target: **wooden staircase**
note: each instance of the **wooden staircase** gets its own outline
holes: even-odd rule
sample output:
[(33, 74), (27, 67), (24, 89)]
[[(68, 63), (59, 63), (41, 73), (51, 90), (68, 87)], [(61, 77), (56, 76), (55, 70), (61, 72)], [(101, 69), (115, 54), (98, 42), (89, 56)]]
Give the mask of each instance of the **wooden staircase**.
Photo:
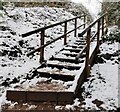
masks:
[[(42, 64), (35, 70), (31, 73), (33, 74), (28, 75), (29, 79), (33, 79), (35, 77), (43, 77), (49, 79), (43, 82), (39, 82), (35, 85), (31, 87), (26, 90), (24, 87), (20, 88), (19, 87), (14, 90), (8, 90), (7, 93), (7, 100), (9, 100), (15, 102), (19, 102), (13, 108), (9, 108), (9, 106), (6, 106), (5, 112), (53, 112), (57, 112), (57, 110), (55, 110), (55, 106), (58, 105), (64, 105), (73, 103), (73, 101), (77, 94), (82, 84), (88, 75), (89, 73), (89, 65), (92, 64), (96, 54), (98, 50), (99, 39), (100, 35), (100, 29), (99, 22), (106, 14), (102, 16), (98, 19), (98, 20), (92, 23), (86, 28), (83, 31), (80, 35), (85, 35), (83, 34), (87, 33), (87, 36), (82, 36), (76, 39), (74, 43), (68, 43), (55, 55), (45, 62), (43, 60), (44, 55), (42, 54), (44, 51), (44, 47), (52, 43), (53, 42), (51, 42), (47, 44), (43, 44), (44, 42), (41, 43), (42, 46), (39, 48), (30, 53), (29, 54), (33, 53), (37, 51), (41, 51), (40, 55), (42, 59), (41, 60)], [(97, 33), (92, 33), (91, 28), (94, 24), (98, 23), (98, 27)], [(24, 36), (30, 35), (39, 31), (40, 30), (42, 30), (41, 35), (42, 36), (44, 35), (43, 30), (43, 29), (39, 29), (39, 30), (34, 31), (24, 34)], [(25, 107), (24, 108), (25, 102), (28, 105), (36, 105), (37, 107), (33, 109), (26, 109), (29, 107)], [(54, 42), (62, 37), (66, 37), (64, 36), (68, 34), (65, 31), (65, 34), (59, 38), (52, 41)], [(71, 82), (72, 83), (68, 86), (63, 85), (67, 82)], [(93, 44), (96, 43), (93, 47), (89, 46)], [(48, 28), (50, 28), (50, 26), (45, 28), (44, 27), (44, 30)], [(97, 40), (93, 41), (93, 39), (94, 38)], [(58, 82), (62, 80), (62, 83)], [(73, 90), (71, 90), (71, 87), (73, 87)], [(63, 112), (68, 112), (66, 111), (60, 111)], [(45, 106), (44, 108), (44, 104), (48, 106)], [(39, 107), (42, 105), (41, 109)], [(59, 25), (58, 22), (57, 25)], [(65, 23), (66, 25), (66, 20)], [(52, 27), (54, 26), (53, 24)]]

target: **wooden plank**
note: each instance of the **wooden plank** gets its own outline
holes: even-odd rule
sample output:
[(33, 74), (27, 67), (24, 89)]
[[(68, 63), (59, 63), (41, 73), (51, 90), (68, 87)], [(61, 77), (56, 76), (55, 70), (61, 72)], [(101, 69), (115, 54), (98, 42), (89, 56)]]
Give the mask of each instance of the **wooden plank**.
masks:
[(62, 50), (67, 50), (71, 52), (80, 52), (81, 50), (82, 49), (77, 49), (69, 48), (65, 48)]
[(67, 56), (76, 57), (77, 55), (77, 53), (61, 53)]
[(63, 102), (66, 103), (64, 102), (71, 103), (72, 103), (74, 98), (74, 93), (72, 92), (58, 92), (58, 104), (61, 104), (59, 103)]
[(63, 58), (56, 57), (52, 57), (52, 58), (49, 59), (52, 60), (57, 60), (63, 62), (68, 62), (78, 64), (80, 62), (75, 60), (75, 59)]
[(64, 45), (68, 44), (67, 43), (67, 33), (66, 35), (67, 31), (67, 22), (65, 22), (64, 30), (64, 34), (66, 34), (64, 37)]
[[(42, 65), (42, 63), (44, 59), (44, 47), (42, 47), (40, 50), (40, 62)], [(44, 45), (44, 42), (45, 30), (42, 30), (41, 33), (41, 37), (40, 46), (43, 46)]]
[(27, 102), (56, 102), (57, 104), (57, 92), (49, 91), (44, 92), (46, 91), (27, 91)]
[(86, 58), (85, 65), (86, 73), (86, 77), (88, 77), (90, 73), (89, 60), (90, 46), (90, 41), (91, 33), (91, 29), (89, 29), (87, 33), (87, 38), (86, 43), (87, 41), (86, 52)]
[(7, 94), (6, 97), (7, 95), (7, 100), (14, 101), (22, 102), (26, 102), (27, 98), (26, 100), (26, 92), (25, 91), (21, 91), (11, 90), (7, 90)]
[(61, 69), (66, 68), (64, 69), (73, 70), (79, 70), (80, 68), (80, 66), (72, 65), (68, 64), (70, 65), (64, 64), (60, 64), (48, 63), (48, 65), (47, 63), (48, 67), (55, 67)]
[(75, 76), (74, 74), (66, 73), (54, 72), (50, 71), (52, 72), (45, 72), (41, 71), (43, 72), (38, 71), (36, 72), (40, 75), (39, 76), (43, 77), (50, 78), (50, 77), (56, 80), (69, 81), (73, 81)]

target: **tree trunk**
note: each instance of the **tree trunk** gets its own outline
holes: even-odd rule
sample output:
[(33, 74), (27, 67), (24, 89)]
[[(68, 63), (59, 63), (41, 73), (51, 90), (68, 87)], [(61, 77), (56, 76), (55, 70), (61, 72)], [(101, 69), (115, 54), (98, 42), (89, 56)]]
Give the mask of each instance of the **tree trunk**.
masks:
[(118, 29), (120, 29), (120, 17), (118, 20)]
[(3, 10), (2, 2), (0, 0), (0, 10)]

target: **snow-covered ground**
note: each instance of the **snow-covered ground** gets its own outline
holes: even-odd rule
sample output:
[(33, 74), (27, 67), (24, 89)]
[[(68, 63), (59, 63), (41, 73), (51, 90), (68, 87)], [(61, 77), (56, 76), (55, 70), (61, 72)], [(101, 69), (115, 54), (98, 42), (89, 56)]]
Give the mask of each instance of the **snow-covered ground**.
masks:
[(98, 15), (101, 11), (101, 5), (102, 7), (101, 1), (103, 0), (71, 0), (76, 3), (80, 3), (84, 5), (82, 6), (85, 6), (88, 11), (89, 11), (93, 18), (94, 19), (95, 19), (99, 16)]
[[(118, 106), (118, 68), (119, 70), (118, 64), (119, 66), (118, 56), (120, 55), (120, 51), (118, 51), (118, 44), (120, 44), (116, 42), (111, 44), (108, 42), (104, 43), (103, 43), (100, 48), (101, 52), (98, 56), (97, 63), (92, 67), (91, 74), (90, 78), (87, 79), (89, 79), (87, 83), (86, 81), (83, 86), (85, 88), (85, 92), (83, 92), (83, 96), (85, 99), (86, 104), (85, 106), (86, 108), (90, 107), (92, 109), (96, 108), (97, 109), (113, 110), (114, 109), (115, 111)], [(98, 105), (97, 108), (96, 107), (96, 105)], [(102, 104), (99, 104), (100, 103)]]
[[(18, 85), (25, 81), (24, 81), (27, 74), (31, 72), (31, 70), (40, 66), (39, 59), (39, 53), (35, 53), (35, 55), (28, 57), (25, 55), (30, 51), (34, 49), (39, 47), (40, 39), (40, 34), (38, 33), (24, 38), (20, 35), (22, 34), (41, 27), (65, 20), (70, 19), (75, 17), (71, 14), (72, 13), (67, 12), (62, 8), (58, 8), (50, 7), (45, 6), (45, 7), (24, 8), (21, 8), (9, 9), (9, 6), (6, 10), (6, 14), (4, 11), (0, 11), (1, 18), (0, 25), (0, 105), (5, 103), (5, 93), (6, 89), (10, 89), (14, 87), (17, 83)], [(45, 35), (45, 43), (49, 41), (58, 37), (64, 33), (64, 25), (60, 25), (50, 29), (46, 30)], [(45, 59), (46, 60), (60, 50), (63, 46), (64, 41), (62, 39), (45, 48)], [(68, 31), (74, 28), (74, 22), (72, 21), (68, 23)], [(68, 36), (68, 41), (71, 41), (71, 37), (73, 40), (73, 34), (69, 35)], [(32, 81), (32, 83), (34, 83), (38, 80), (45, 80), (47, 79), (43, 78)], [(82, 24), (82, 20), (78, 20), (78, 24)], [(29, 82), (30, 81), (26, 82), (26, 87)]]
[(96, 110), (102, 111), (106, 111), (110, 110), (114, 111), (117, 110), (118, 106), (118, 96), (119, 98), (118, 91), (118, 81), (119, 83), (118, 76), (118, 70), (120, 70), (119, 65), (119, 59), (120, 51), (118, 47), (119, 45), (120, 47), (120, 43), (116, 42), (113, 43), (109, 42), (104, 42), (100, 47), (100, 52), (97, 57), (95, 63), (91, 69), (90, 77), (88, 79), (82, 86), (82, 90), (83, 90), (82, 94), (82, 98), (77, 98), (75, 99), (73, 104), (71, 105), (66, 105), (65, 107), (57, 106), (56, 107), (57, 110), (62, 108), (63, 110), (64, 108), (67, 109), (78, 110), (83, 112), (87, 110), (87, 111), (91, 110), (92, 111), (98, 111)]
[[(40, 7), (42, 8), (16, 8), (12, 10), (11, 9), (7, 10), (8, 15), (3, 12), (4, 11), (0, 11), (3, 17), (0, 21), (0, 105), (5, 103), (6, 101), (6, 89), (11, 89), (16, 86), (16, 82), (18, 85), (25, 81), (25, 76), (26, 78), (27, 73), (31, 72), (31, 70), (39, 66), (39, 54), (36, 53), (33, 57), (27, 57), (26, 55), (29, 51), (34, 49), (38, 47), (40, 42), (39, 41), (39, 34), (36, 34), (23, 38), (21, 36), (22, 33), (25, 33), (34, 29), (48, 25), (56, 22), (61, 21), (75, 17), (73, 15), (67, 12), (62, 8), (60, 8)], [(110, 44), (109, 43), (105, 43), (100, 47), (101, 53), (99, 54), (100, 58), (103, 62), (97, 63), (93, 66), (91, 71), (91, 75), (88, 79), (88, 82), (85, 82), (83, 86), (84, 90), (83, 94), (82, 95), (84, 100), (81, 103), (78, 98), (76, 99), (75, 100), (73, 105), (66, 105), (66, 107), (64, 108), (74, 109), (76, 106), (79, 107), (92, 110), (97, 109), (107, 110), (116, 109), (116, 108), (118, 104), (118, 59), (117, 61), (118, 56), (113, 56), (111, 55), (118, 51), (118, 43), (114, 43)], [(63, 47), (63, 40), (60, 40), (45, 49), (45, 53), (48, 54), (45, 58), (46, 59), (53, 55)], [(63, 26), (59, 26), (54, 28), (54, 30), (52, 29), (46, 31), (46, 42), (51, 40), (62, 34), (63, 34), (64, 31)], [(69, 30), (74, 27), (74, 23), (70, 21), (69, 26)], [(42, 79), (36, 79), (31, 83), (35, 83), (39, 80), (47, 80), (44, 78), (40, 78)], [(27, 87), (28, 82), (30, 81), (26, 81), (24, 85)], [(58, 109), (62, 107), (58, 106), (55, 108)], [(81, 20), (79, 20), (80, 24)], [(71, 40), (72, 36), (70, 36)], [(9, 83), (12, 82), (12, 84)]]

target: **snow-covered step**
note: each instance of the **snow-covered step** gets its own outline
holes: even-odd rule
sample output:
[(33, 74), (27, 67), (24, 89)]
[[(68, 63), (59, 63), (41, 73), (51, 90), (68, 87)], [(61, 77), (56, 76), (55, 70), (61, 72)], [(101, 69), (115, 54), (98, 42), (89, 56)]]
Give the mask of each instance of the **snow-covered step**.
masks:
[(63, 62), (69, 62), (78, 64), (80, 62), (75, 60), (75, 59), (64, 58), (60, 57), (51, 57), (50, 60), (57, 60)]
[(85, 58), (79, 59), (80, 60), (66, 58), (55, 57), (51, 57), (53, 58), (50, 58), (50, 60), (56, 60), (62, 62), (68, 62), (77, 64), (82, 63), (85, 61)]
[(67, 56), (76, 57), (78, 53), (62, 53)]
[(78, 42), (83, 43), (84, 42), (85, 44), (86, 40), (82, 40), (80, 39), (75, 41)]
[(39, 77), (43, 77), (50, 78), (51, 76), (52, 79), (66, 81), (73, 81), (76, 74), (72, 72), (69, 72), (71, 71), (64, 69), (65, 70), (56, 69), (58, 68), (51, 69), (51, 67), (47, 67), (45, 68), (39, 69), (36, 71), (37, 75), (41, 76)]
[(64, 69), (73, 70), (79, 70), (81, 66), (77, 64), (74, 64), (70, 63), (72, 64), (68, 63), (58, 63), (60, 62), (56, 63), (53, 61), (49, 61), (48, 63), (47, 61), (47, 66), (50, 67), (55, 67), (61, 69), (66, 68)]
[(75, 49), (67, 47), (64, 47), (64, 50), (69, 50), (71, 52), (75, 52), (79, 53), (81, 51), (80, 47), (79, 49), (77, 48)]
[(80, 45), (85, 45), (87, 44), (83, 42), (79, 43), (81, 42), (76, 42), (73, 44)]

